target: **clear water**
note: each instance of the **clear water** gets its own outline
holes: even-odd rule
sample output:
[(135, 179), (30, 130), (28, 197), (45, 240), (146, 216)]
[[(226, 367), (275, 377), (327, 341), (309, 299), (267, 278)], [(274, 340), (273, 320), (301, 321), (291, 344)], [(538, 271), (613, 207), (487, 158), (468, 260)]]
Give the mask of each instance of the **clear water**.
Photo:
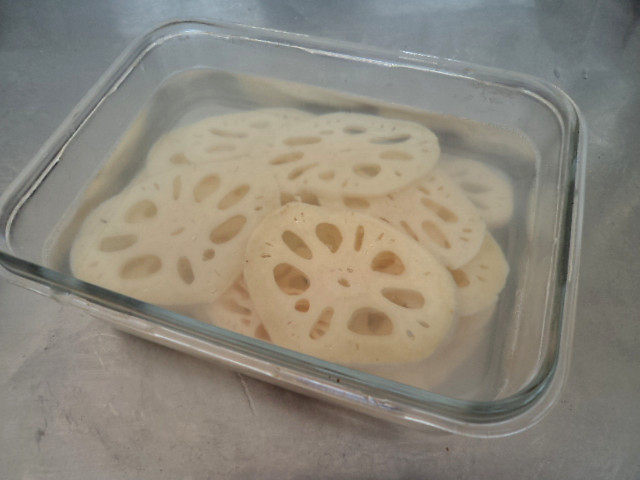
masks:
[(506, 254), (510, 267), (510, 274), (493, 315), (485, 327), (473, 332), (463, 328), (455, 329), (447, 343), (427, 360), (413, 364), (362, 369), (405, 383), (458, 398), (480, 399), (494, 394), (501, 379), (505, 353), (510, 349), (509, 341), (518, 325), (518, 293), (521, 289), (527, 262), (526, 249), (529, 241), (530, 227), (527, 220), (532, 217), (530, 201), (536, 190), (536, 174), (539, 156), (525, 137), (519, 133), (467, 120), (386, 104), (311, 87), (236, 75), (203, 69), (184, 72), (172, 77), (153, 95), (142, 112), (110, 154), (84, 190), (57, 225), (50, 237), (44, 252), (46, 265), (69, 273), (69, 250), (83, 219), (99, 204), (125, 187), (143, 166), (146, 154), (155, 141), (166, 132), (210, 116), (268, 107), (290, 107), (318, 114), (340, 111), (358, 112), (414, 121), (429, 127), (439, 138), (443, 159), (459, 157), (482, 161), (504, 172), (513, 184), (515, 209), (512, 220), (505, 227), (490, 230)]

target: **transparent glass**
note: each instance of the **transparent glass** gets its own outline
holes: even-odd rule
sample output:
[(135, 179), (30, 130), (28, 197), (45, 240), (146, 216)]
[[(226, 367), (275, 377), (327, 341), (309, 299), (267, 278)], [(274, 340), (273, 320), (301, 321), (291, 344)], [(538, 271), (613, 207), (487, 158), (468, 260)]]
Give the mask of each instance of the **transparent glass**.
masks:
[[(475, 436), (497, 436), (517, 432), (537, 422), (558, 396), (568, 368), (574, 320), (583, 201), (586, 130), (580, 112), (566, 94), (550, 84), (522, 75), (406, 52), (386, 52), (365, 47), (266, 29), (178, 20), (159, 27), (140, 39), (119, 57), (2, 196), (0, 204), (0, 259), (3, 274), (13, 282), (62, 301), (72, 303), (132, 334), (221, 363), (252, 376), (384, 418)], [(67, 252), (51, 249), (51, 238), (72, 238), (77, 228), (64, 218), (79, 205), (81, 215), (119, 190), (139, 169), (151, 145), (166, 131), (210, 115), (268, 107), (286, 106), (321, 113), (339, 110), (357, 111), (420, 121), (438, 134), (444, 156), (471, 156), (501, 168), (512, 178), (516, 195), (514, 220), (494, 233), (504, 250), (512, 270), (489, 329), (469, 357), (442, 382), (430, 386), (397, 377), (400, 381), (337, 365), (246, 337), (78, 280), (70, 274)], [(279, 81), (294, 82), (283, 89)]]

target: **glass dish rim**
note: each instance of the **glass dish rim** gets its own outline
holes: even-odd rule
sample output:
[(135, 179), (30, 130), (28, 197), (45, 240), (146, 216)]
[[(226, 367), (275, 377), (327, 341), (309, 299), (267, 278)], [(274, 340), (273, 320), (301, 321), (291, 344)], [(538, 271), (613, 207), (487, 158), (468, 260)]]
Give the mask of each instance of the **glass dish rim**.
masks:
[[(196, 338), (255, 357), (316, 379), (323, 378), (336, 388), (331, 397), (346, 397), (366, 393), (369, 402), (388, 410), (389, 416), (404, 416), (406, 420), (432, 425), (445, 430), (476, 436), (496, 436), (514, 433), (528, 427), (541, 418), (559, 394), (567, 373), (575, 316), (584, 195), (586, 128), (581, 112), (568, 95), (554, 85), (531, 76), (413, 52), (397, 52), (346, 42), (265, 28), (207, 20), (177, 19), (160, 24), (131, 43), (100, 78), (0, 197), (0, 224), (4, 227), (0, 241), (0, 270), (11, 281), (43, 293), (42, 286), (70, 297), (78, 297), (113, 311), (131, 315)], [(461, 400), (444, 396), (331, 363), (228, 331), (81, 281), (74, 277), (22, 259), (13, 255), (9, 240), (13, 217), (58, 161), (66, 145), (107, 98), (128, 76), (148, 52), (177, 36), (187, 36), (192, 34), (206, 34), (228, 39), (234, 36), (253, 41), (274, 43), (326, 55), (435, 72), (518, 89), (545, 102), (560, 116), (559, 110), (575, 122), (574, 130), (564, 133), (570, 144), (571, 177), (561, 241), (555, 266), (563, 267), (556, 275), (561, 298), (552, 300), (560, 309), (549, 318), (558, 325), (552, 360), (548, 359), (529, 383), (513, 395), (494, 401)], [(413, 409), (414, 418), (408, 418), (405, 406)]]

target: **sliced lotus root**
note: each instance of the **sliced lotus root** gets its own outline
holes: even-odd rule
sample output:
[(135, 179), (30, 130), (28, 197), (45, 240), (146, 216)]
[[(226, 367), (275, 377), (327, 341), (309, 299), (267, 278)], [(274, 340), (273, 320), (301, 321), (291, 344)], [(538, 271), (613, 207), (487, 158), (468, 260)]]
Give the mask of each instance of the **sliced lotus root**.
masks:
[(248, 336), (253, 337), (270, 342), (270, 337), (265, 327), (255, 311), (242, 275), (217, 299), (211, 303), (194, 306), (189, 310), (189, 314), (199, 320)]
[(373, 216), (396, 227), (428, 249), (442, 262), (450, 268), (457, 268), (469, 262), (478, 252), (485, 236), (486, 227), (477, 210), (460, 189), (440, 168), (436, 167), (423, 179), (400, 191), (385, 196), (365, 198), (346, 196), (341, 197), (338, 201), (325, 199), (320, 200), (321, 205), (337, 208), (344, 207)]
[(440, 152), (437, 137), (427, 128), (416, 123), (361, 114), (335, 113), (315, 117), (289, 129), (285, 133), (274, 139), (275, 149), (265, 153), (267, 162), (276, 168), (278, 179), (283, 190), (288, 191), (306, 190), (317, 195), (332, 197), (337, 197), (344, 194), (358, 197), (384, 194), (400, 189), (428, 173), (438, 159)]
[(74, 275), (81, 279), (144, 301), (165, 305), (176, 305), (211, 302), (219, 295), (241, 274), (244, 249), (253, 228), (266, 214), (278, 207), (278, 197), (274, 179), (270, 175), (227, 162), (220, 162), (163, 173), (132, 185), (102, 204), (87, 217), (72, 247), (71, 264)]
[(444, 162), (440, 165), (461, 188), (475, 205), (488, 226), (498, 227), (506, 224), (512, 216), (514, 207), (514, 196), (512, 184), (504, 173), (481, 162), (467, 159), (458, 159)]
[(433, 256), (403, 234), (375, 219), (348, 210), (335, 211), (293, 201), (269, 216), (256, 228), (248, 244), (244, 273), (247, 286), (256, 309), (276, 344), (331, 361), (349, 364), (358, 363), (403, 362), (427, 357), (445, 337), (452, 323), (455, 305), (455, 286), (450, 275)]
[(238, 75), (237, 80), (247, 98), (262, 102), (267, 101), (272, 104), (280, 104), (284, 105), (291, 104), (311, 104), (325, 108), (330, 107), (336, 109), (351, 109), (361, 108), (363, 104), (362, 100), (332, 90), (294, 82), (256, 77)]
[(262, 142), (269, 143), (272, 137), (305, 119), (312, 118), (312, 115), (299, 110), (282, 108), (278, 109), (274, 108), (210, 117), (196, 123), (169, 132), (154, 144), (148, 155), (144, 175), (158, 173), (176, 166), (201, 163), (224, 159), (242, 158)]
[(477, 255), (467, 264), (455, 270), (450, 271), (458, 287), (458, 314), (465, 316), (473, 315), (487, 309), (497, 301), (497, 297), (504, 287), (509, 270), (508, 264), (502, 250), (491, 235), (487, 233), (481, 248)]

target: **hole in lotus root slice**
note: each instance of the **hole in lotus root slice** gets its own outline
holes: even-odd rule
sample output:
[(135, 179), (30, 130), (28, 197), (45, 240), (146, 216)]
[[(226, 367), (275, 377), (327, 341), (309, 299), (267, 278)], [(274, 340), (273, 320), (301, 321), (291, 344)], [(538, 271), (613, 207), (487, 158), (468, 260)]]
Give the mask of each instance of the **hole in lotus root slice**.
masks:
[(322, 180), (326, 181), (330, 181), (334, 179), (335, 177), (335, 171), (333, 170), (328, 170), (322, 172), (318, 174), (318, 177)]
[(249, 300), (250, 296), (246, 288), (246, 284), (245, 283), (241, 276), (240, 280), (237, 281), (233, 284), (232, 289), (239, 294), (242, 299)]
[(378, 336), (391, 335), (393, 332), (393, 323), (385, 313), (373, 308), (367, 307), (356, 310), (351, 316), (348, 323), (348, 329), (357, 334), (364, 335), (374, 335)]
[(399, 135), (384, 136), (372, 138), (370, 142), (374, 144), (397, 144), (405, 142), (412, 138), (410, 134), (397, 134)]
[(282, 233), (282, 239), (292, 252), (301, 257), (308, 260), (312, 258), (312, 252), (304, 241), (297, 235), (291, 231), (289, 230)]
[(178, 274), (184, 283), (188, 284), (188, 285), (192, 284), (195, 278), (194, 275), (191, 263), (187, 257), (182, 256), (178, 259), (177, 266), (177, 270)]
[(158, 209), (155, 203), (149, 200), (143, 200), (136, 203), (129, 208), (125, 214), (125, 221), (128, 223), (139, 223), (153, 218), (158, 214)]
[(180, 197), (182, 186), (182, 181), (180, 176), (176, 176), (173, 180), (172, 185), (172, 196), (174, 200), (178, 200)]
[(212, 128), (208, 131), (213, 135), (218, 136), (224, 138), (236, 138), (238, 139), (247, 137), (247, 134), (243, 132), (237, 132), (215, 128)]
[(171, 164), (178, 165), (183, 165), (190, 164), (190, 162), (184, 153), (179, 153), (171, 156), (169, 160)]
[(300, 312), (305, 313), (309, 310), (310, 306), (310, 304), (309, 300), (305, 299), (301, 299), (297, 301), (296, 301), (294, 309)]
[(318, 143), (322, 140), (320, 137), (312, 136), (303, 136), (299, 137), (291, 137), (287, 138), (282, 142), (288, 146), (294, 146), (309, 145)]
[(137, 236), (130, 234), (121, 235), (111, 236), (103, 238), (100, 242), (99, 249), (104, 252), (114, 252), (118, 251), (123, 250), (132, 246), (137, 242)]
[(311, 205), (319, 206), (320, 202), (318, 196), (310, 192), (304, 191), (302, 191), (297, 195), (302, 203), (305, 203)]
[(287, 204), (288, 203), (296, 201), (296, 199), (294, 195), (288, 192), (281, 192), (280, 195), (280, 205), (283, 206)]
[(335, 253), (339, 248), (342, 242), (342, 235), (339, 229), (335, 225), (328, 223), (321, 223), (316, 226), (315, 232), (319, 240), (327, 246), (332, 253)]
[(401, 226), (408, 235), (416, 241), (420, 241), (416, 233), (415, 232), (406, 221), (402, 220), (400, 223)]
[(162, 266), (162, 262), (158, 256), (148, 254), (150, 255), (143, 255), (132, 258), (125, 263), (120, 270), (120, 275), (123, 279), (130, 280), (142, 279), (150, 276), (158, 272)]
[(310, 339), (316, 340), (322, 337), (326, 334), (329, 329), (331, 325), (331, 321), (334, 313), (334, 309), (330, 307), (325, 307), (321, 312), (317, 319), (314, 323), (309, 333)]
[(415, 309), (419, 309), (423, 307), (425, 303), (423, 295), (419, 292), (415, 290), (399, 288), (384, 288), (381, 293), (384, 297), (391, 302), (403, 308)]
[(359, 225), (356, 230), (354, 241), (354, 250), (356, 251), (360, 251), (362, 244), (364, 236), (364, 227), (361, 225)]
[(245, 216), (241, 215), (235, 215), (220, 224), (211, 231), (210, 236), (211, 243), (222, 244), (227, 242), (234, 238), (242, 229), (246, 223), (247, 220)]
[(457, 269), (455, 270), (449, 270), (452, 275), (457, 286), (461, 288), (464, 287), (468, 286), (470, 283), (469, 279), (467, 275), (463, 270)]
[(216, 192), (220, 184), (220, 178), (216, 175), (208, 175), (200, 180), (193, 189), (193, 193), (195, 201), (199, 203)]
[(446, 249), (450, 249), (451, 245), (449, 241), (444, 233), (438, 226), (438, 225), (431, 221), (427, 220), (422, 222), (422, 227), (424, 231), (429, 237), (432, 241), (441, 247)]
[(272, 165), (280, 165), (294, 162), (300, 160), (304, 157), (304, 153), (299, 151), (293, 151), (295, 152), (290, 152), (278, 155), (270, 160), (269, 163)]
[(276, 266), (273, 271), (274, 280), (283, 293), (290, 295), (298, 295), (304, 292), (309, 288), (310, 284), (308, 277), (299, 269), (287, 263), (281, 263)]
[(399, 150), (385, 150), (379, 154), (379, 158), (387, 160), (412, 160), (414, 157), (410, 153)]
[(218, 205), (218, 209), (223, 210), (227, 209), (235, 205), (239, 202), (246, 196), (250, 189), (250, 186), (246, 183), (235, 188), (229, 192), (219, 201)]
[(353, 167), (353, 172), (361, 177), (366, 178), (371, 178), (375, 177), (380, 173), (381, 167), (376, 164), (361, 164)]
[(399, 256), (393, 252), (389, 251), (383, 251), (376, 255), (371, 262), (371, 269), (378, 272), (393, 275), (400, 275), (404, 273), (405, 267)]
[(453, 223), (458, 221), (458, 216), (453, 212), (449, 209), (442, 205), (428, 198), (424, 197), (421, 200), (423, 205), (433, 211), (439, 217), (444, 221), (448, 223)]
[(362, 134), (366, 132), (366, 128), (358, 126), (348, 126), (344, 128), (343, 127), (343, 132), (350, 135), (357, 135)]
[(227, 144), (215, 144), (206, 148), (206, 152), (209, 153), (214, 153), (214, 154), (231, 152), (237, 149), (235, 145)]
[(270, 336), (264, 325), (262, 323), (256, 327), (254, 334), (255, 338), (268, 342), (272, 341)]
[(359, 210), (357, 209), (367, 209), (370, 205), (369, 201), (364, 198), (354, 197), (343, 197), (343, 204), (348, 208)]
[(306, 172), (318, 166), (318, 163), (313, 163), (311, 164), (305, 165), (297, 167), (290, 171), (287, 177), (290, 180), (294, 180), (298, 178)]

